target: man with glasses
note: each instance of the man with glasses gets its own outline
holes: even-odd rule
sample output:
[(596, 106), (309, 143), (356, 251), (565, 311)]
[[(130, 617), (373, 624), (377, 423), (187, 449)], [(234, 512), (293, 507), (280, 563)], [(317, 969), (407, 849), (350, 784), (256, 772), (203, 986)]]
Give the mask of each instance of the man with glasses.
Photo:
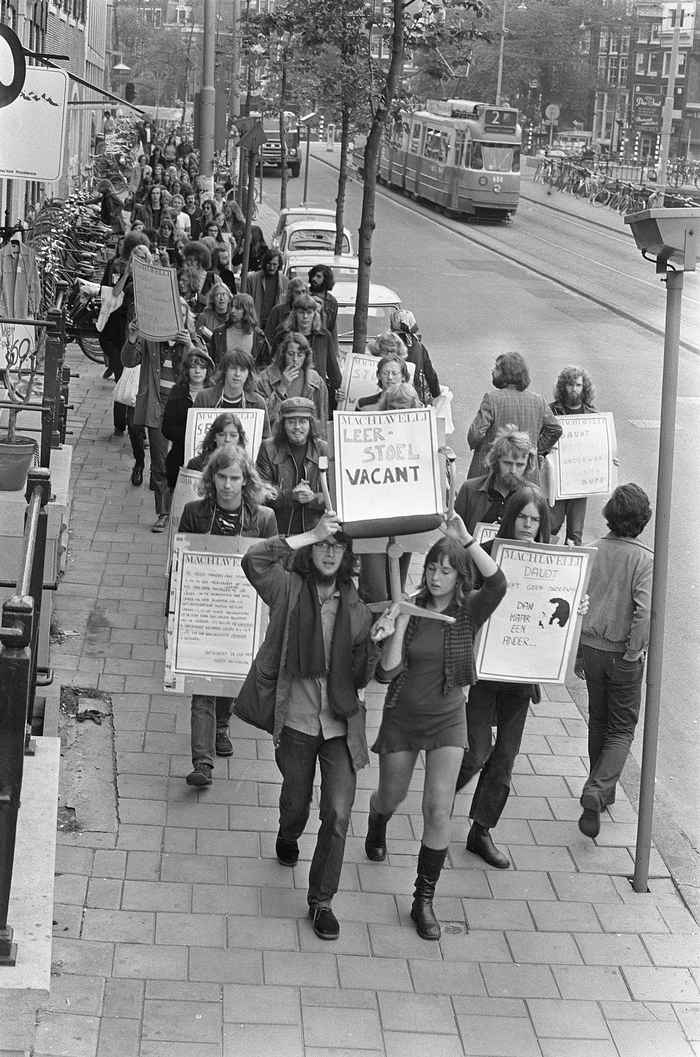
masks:
[[(371, 613), (358, 596), (352, 581), (353, 563), (352, 547), (333, 512), (327, 512), (311, 530), (284, 538), (279, 536), (254, 544), (243, 557), (243, 571), (269, 609), (268, 630), (233, 710), (240, 718), (272, 730), (276, 761), (282, 775), (276, 855), (280, 864), (293, 868), (299, 859), (299, 841), (309, 817), (317, 759), (321, 771), (320, 825), (309, 872), (308, 907), (315, 934), (323, 940), (337, 940), (340, 929), (331, 905), (339, 884), (347, 831), (355, 795), (357, 771), (368, 763), (364, 709), (356, 692), (370, 681), (379, 651), (370, 639)], [(269, 710), (274, 715), (271, 723), (260, 717)]]

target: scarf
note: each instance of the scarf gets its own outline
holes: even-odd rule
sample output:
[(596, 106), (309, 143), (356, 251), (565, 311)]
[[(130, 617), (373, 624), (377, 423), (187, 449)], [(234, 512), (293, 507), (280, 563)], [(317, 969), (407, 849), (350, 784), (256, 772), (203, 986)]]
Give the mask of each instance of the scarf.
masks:
[[(473, 684), (476, 680), (476, 675), (473, 652), (474, 627), (467, 602), (458, 607), (453, 604), (446, 610), (447, 614), (456, 617), (455, 624), (443, 624), (443, 651), (444, 673), (442, 690), (444, 695), (456, 686), (464, 687)], [(385, 703), (385, 707), (389, 708), (395, 706), (401, 690), (409, 675), (408, 669), (404, 668), (390, 684)], [(403, 647), (403, 660), (405, 665), (408, 648), (418, 627), (419, 617), (411, 617), (405, 632)]]
[(326, 677), (330, 710), (334, 716), (341, 719), (349, 717), (359, 711), (355, 692), (352, 662), (352, 645), (349, 603), (350, 585), (341, 585), (339, 603), (332, 638), (330, 662), (326, 670), (320, 602), (313, 577), (304, 578), (296, 605), (290, 615), (286, 663), (287, 670), (291, 676), (301, 678)]

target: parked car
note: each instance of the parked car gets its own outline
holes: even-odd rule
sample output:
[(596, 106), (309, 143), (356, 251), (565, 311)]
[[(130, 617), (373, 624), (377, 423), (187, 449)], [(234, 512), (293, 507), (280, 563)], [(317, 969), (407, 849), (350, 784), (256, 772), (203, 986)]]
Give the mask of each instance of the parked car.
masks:
[(279, 239), (286, 227), (292, 224), (301, 222), (328, 221), (333, 222), (335, 218), (335, 210), (327, 208), (307, 205), (299, 205), (284, 209), (280, 212), (277, 225), (271, 239), (271, 245), (276, 248), (279, 246)]
[[(392, 311), (401, 307), (401, 298), (394, 290), (379, 284), (370, 283), (368, 307), (367, 338), (375, 337), (390, 328), (389, 323)], [(337, 330), (341, 358), (352, 349), (354, 316), (357, 291), (357, 282), (336, 282), (332, 292), (338, 303)]]
[[(306, 252), (312, 253), (325, 252), (333, 253), (335, 245), (335, 237), (336, 231), (335, 224), (327, 221), (304, 221), (286, 225), (280, 236), (278, 247), (282, 254)], [(352, 255), (352, 237), (348, 229), (344, 227), (341, 255)]]
[(359, 258), (352, 256), (337, 256), (331, 253), (317, 253), (302, 252), (285, 254), (284, 274), (290, 279), (299, 276), (306, 280), (310, 269), (321, 264), (329, 266), (333, 271), (335, 281), (356, 282), (359, 265)]

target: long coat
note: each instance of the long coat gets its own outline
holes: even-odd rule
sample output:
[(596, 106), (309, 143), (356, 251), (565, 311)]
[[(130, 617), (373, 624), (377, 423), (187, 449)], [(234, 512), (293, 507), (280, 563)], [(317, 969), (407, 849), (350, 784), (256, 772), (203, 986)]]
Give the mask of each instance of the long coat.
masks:
[(12, 285), (13, 272), (11, 260), (12, 251), (9, 244), (0, 250), (0, 315), (9, 318), (38, 318), (41, 299), (41, 288), (35, 255), (32, 249), (20, 243), (19, 255), (13, 292)]

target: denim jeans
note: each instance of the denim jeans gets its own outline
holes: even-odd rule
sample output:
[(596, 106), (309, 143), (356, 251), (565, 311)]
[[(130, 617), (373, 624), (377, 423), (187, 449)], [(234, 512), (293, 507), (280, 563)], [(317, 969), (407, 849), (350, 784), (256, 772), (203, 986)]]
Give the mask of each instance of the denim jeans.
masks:
[(310, 868), (308, 898), (309, 904), (329, 903), (337, 891), (343, 862), (346, 837), (356, 790), (356, 777), (345, 737), (338, 737), (326, 740), (284, 726), (276, 752), (276, 761), (283, 777), (279, 806), (280, 813), (279, 836), (284, 841), (296, 841), (302, 834), (309, 817), (317, 758), (320, 765), (321, 776), (320, 817), (321, 823)]
[(550, 513), (550, 528), (552, 535), (557, 535), (566, 520), (566, 534), (565, 539), (570, 541), (577, 546), (581, 546), (585, 518), (587, 501), (585, 497), (566, 500), (557, 500)]
[(634, 662), (624, 661), (622, 654), (599, 650), (583, 645), (583, 660), (589, 703), (588, 749), (590, 765), (590, 774), (583, 788), (581, 803), (584, 808), (600, 811), (615, 801), (615, 790), (631, 746), (640, 711), (642, 679), (644, 667), (643, 659)]
[(228, 697), (217, 697), (206, 695), (193, 695), (191, 703), (191, 748), (193, 765), (200, 761), (213, 767), (215, 760), (215, 748), (216, 728), (227, 726), (232, 712), (234, 698)]
[[(466, 708), (468, 747), (465, 751), (457, 781), (457, 790), (461, 789), (481, 770), (480, 778), (473, 796), (469, 814), (474, 821), (485, 828), (490, 829), (497, 824), (509, 795), (511, 776), (515, 759), (519, 751), (531, 694), (531, 685), (483, 681), (471, 686)], [(496, 742), (492, 744), (492, 728), (497, 727)]]
[(144, 443), (146, 428), (148, 433), (150, 456), (150, 476), (153, 482), (156, 515), (167, 514), (170, 510), (171, 494), (168, 484), (165, 462), (170, 442), (165, 438), (160, 430), (154, 427), (139, 427), (133, 425), (133, 408), (132, 413), (129, 417), (129, 433), (136, 464), (143, 467), (145, 460), (145, 447)]

